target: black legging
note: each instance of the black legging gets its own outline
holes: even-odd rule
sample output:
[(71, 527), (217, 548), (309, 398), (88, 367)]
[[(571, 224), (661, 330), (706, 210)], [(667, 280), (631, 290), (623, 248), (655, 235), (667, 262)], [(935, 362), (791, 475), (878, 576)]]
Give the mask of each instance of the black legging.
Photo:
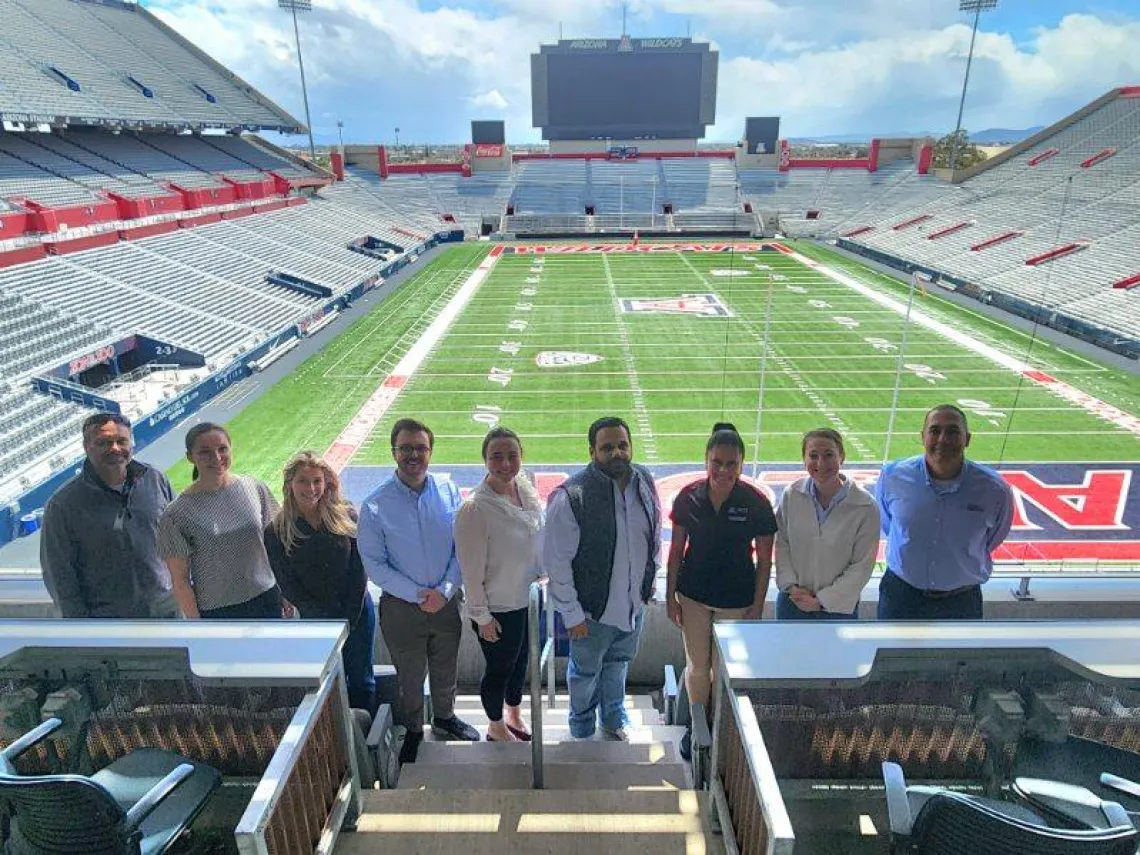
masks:
[(203, 619), (244, 619), (248, 620), (267, 619), (280, 619), (282, 615), (281, 590), (276, 586), (247, 601), (231, 605), (208, 610), (199, 609), (199, 616)]
[[(492, 614), (501, 626), (499, 641), (487, 642), (479, 635), (479, 640), (486, 662), (486, 669), (480, 685), (480, 694), (483, 707), (490, 722), (502, 721), (504, 700), (508, 706), (518, 706), (522, 699), (528, 663), (528, 616), (526, 607), (512, 611)], [(472, 623), (478, 635), (478, 624)]]

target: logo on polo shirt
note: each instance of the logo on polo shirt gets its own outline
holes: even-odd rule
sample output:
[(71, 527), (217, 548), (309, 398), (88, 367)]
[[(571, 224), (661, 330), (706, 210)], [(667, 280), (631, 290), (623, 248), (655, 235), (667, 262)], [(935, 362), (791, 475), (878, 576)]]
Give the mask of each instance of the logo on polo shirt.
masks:
[(620, 308), (623, 313), (647, 313), (680, 314), (709, 317), (732, 317), (732, 312), (721, 300), (717, 294), (706, 293), (704, 294), (688, 294), (673, 298), (620, 299)]
[(599, 355), (585, 353), (562, 351), (543, 351), (536, 355), (535, 362), (539, 367), (554, 368), (586, 365), (602, 361), (603, 357)]

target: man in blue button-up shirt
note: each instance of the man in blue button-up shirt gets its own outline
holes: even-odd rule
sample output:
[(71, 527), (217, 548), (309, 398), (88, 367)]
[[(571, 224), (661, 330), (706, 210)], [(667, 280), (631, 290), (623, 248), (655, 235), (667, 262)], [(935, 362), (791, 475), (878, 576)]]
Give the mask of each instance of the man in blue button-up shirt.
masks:
[(993, 568), (991, 554), (1004, 540), (1010, 531), (1013, 506), (1011, 490), (996, 471), (964, 458), (970, 439), (965, 413), (953, 405), (940, 405), (927, 413), (921, 435), (926, 454), (886, 464), (880, 475), (876, 491), (881, 510), (882, 531), (887, 537), (887, 569), (880, 584), (878, 618), (887, 620), (982, 619), (981, 584), (989, 579)]
[(400, 762), (413, 762), (423, 735), (423, 685), (426, 674), (430, 674), (433, 713), (432, 732), (447, 739), (478, 741), (478, 732), (454, 715), (458, 653), (462, 631), (460, 583), (461, 576), (453, 539), (453, 522), (462, 498), (451, 480), (439, 482), (428, 471), (435, 438), (429, 428), (413, 419), (401, 419), (392, 427), (391, 444), (397, 470), (364, 501), (358, 525), (358, 546), (367, 574), (382, 590), (379, 609), (381, 631), (397, 672), (399, 691), (397, 721), (408, 729)]

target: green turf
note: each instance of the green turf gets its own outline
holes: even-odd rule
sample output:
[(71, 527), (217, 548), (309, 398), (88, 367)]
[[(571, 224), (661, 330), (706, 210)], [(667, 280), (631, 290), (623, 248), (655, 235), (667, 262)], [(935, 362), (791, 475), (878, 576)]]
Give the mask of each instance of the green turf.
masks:
[[(731, 419), (743, 433), (751, 457), (756, 442), (758, 391), (762, 371), (764, 387), (759, 460), (796, 461), (803, 430), (835, 425), (847, 436), (851, 461), (878, 462), (883, 456), (903, 321), (900, 315), (780, 254), (756, 252), (750, 262), (743, 253), (570, 255), (546, 257), (539, 273), (532, 256), (504, 255), (354, 459), (358, 463), (389, 463), (387, 434), (394, 419), (411, 415), (426, 420), (437, 433), (436, 463), (478, 462), (481, 437), (493, 417), (521, 432), (531, 462), (570, 462), (585, 458), (585, 428), (599, 414), (621, 414), (633, 425), (639, 458), (646, 462), (697, 461), (712, 422)], [(294, 449), (327, 447), (483, 256), (485, 247), (452, 248), (234, 420), (232, 425), (238, 468), (276, 483), (281, 465)], [(1124, 461), (1140, 459), (1140, 439), (1060, 399), (935, 331), (912, 325), (907, 335), (905, 364), (904, 373), (890, 455), (917, 453), (921, 414), (934, 403), (967, 401), (974, 433), (972, 456), (987, 461)], [(1131, 413), (1140, 412), (1140, 385), (1135, 376), (1041, 342), (1008, 327), (932, 295), (915, 301), (920, 310), (990, 346), (994, 346)], [(733, 311), (732, 318), (620, 313), (618, 299), (672, 297), (713, 292)], [(882, 290), (905, 296), (905, 285), (818, 246), (796, 247)], [(534, 357), (547, 349), (601, 355), (602, 362), (571, 368), (538, 368)], [(772, 310), (766, 359), (762, 351), (770, 273), (787, 277), (771, 283)], [(510, 374), (506, 385), (488, 379), (494, 368)], [(183, 485), (187, 472), (180, 468), (174, 480)]]
[[(485, 247), (466, 246), (450, 248), (417, 272), (395, 292), (346, 329), (324, 348), (227, 424), (233, 443), (236, 470), (256, 476), (277, 489), (283, 465), (296, 450), (312, 449), (322, 454), (339, 433), (487, 253)], [(180, 490), (190, 483), (190, 467), (182, 461), (168, 472), (175, 489)]]

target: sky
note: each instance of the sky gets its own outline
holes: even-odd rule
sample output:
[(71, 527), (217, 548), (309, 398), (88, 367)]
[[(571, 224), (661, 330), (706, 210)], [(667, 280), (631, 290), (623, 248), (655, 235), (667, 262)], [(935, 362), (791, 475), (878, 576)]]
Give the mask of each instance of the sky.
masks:
[[(706, 139), (731, 143), (742, 136), (745, 116), (780, 115), (782, 136), (797, 138), (838, 134), (944, 133), (954, 128), (973, 16), (959, 11), (958, 0), (628, 0), (628, 32), (635, 38), (691, 35), (720, 51), (717, 120)], [(469, 141), (471, 119), (505, 119), (508, 143), (539, 142), (541, 132), (531, 127), (529, 54), (559, 38), (620, 36), (623, 2), (614, 0), (313, 0), (313, 11), (299, 18), (314, 134), (318, 143), (336, 142), (339, 119), (346, 143), (393, 143), (397, 127), (401, 143), (461, 143)], [(1002, 0), (997, 10), (982, 13), (963, 124), (967, 129), (1021, 128), (1052, 123), (1115, 86), (1140, 84), (1140, 3), (1136, 0)], [(271, 0), (141, 0), (148, 9), (300, 119), (304, 113), (291, 16)]]

